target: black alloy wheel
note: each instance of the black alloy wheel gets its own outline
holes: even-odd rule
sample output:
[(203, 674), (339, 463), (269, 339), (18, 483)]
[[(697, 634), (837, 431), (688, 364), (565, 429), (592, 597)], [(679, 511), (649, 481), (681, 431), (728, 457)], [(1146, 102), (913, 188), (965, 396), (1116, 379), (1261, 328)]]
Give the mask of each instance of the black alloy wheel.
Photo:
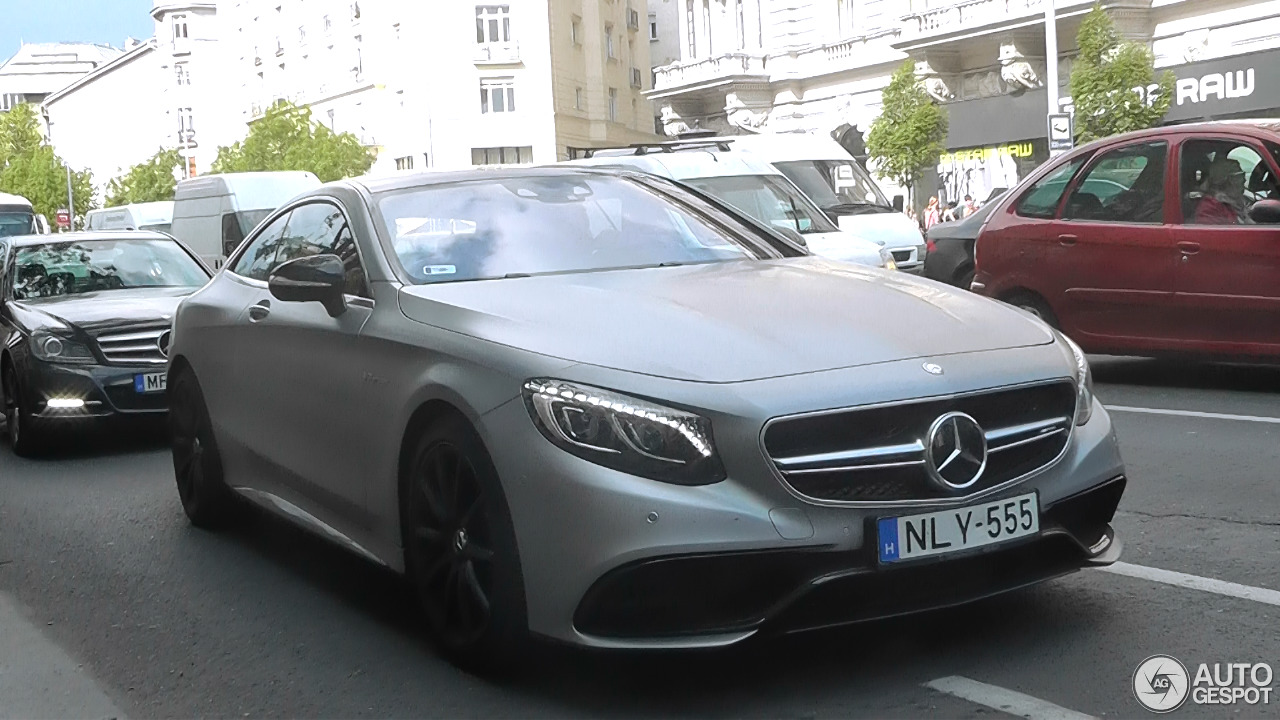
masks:
[(11, 446), (15, 454), (24, 457), (35, 457), (43, 453), (47, 447), (45, 434), (32, 417), (28, 409), (23, 408), (21, 387), (15, 370), (10, 364), (3, 373), (4, 414)]
[(176, 483), (183, 509), (192, 524), (205, 529), (218, 529), (231, 523), (236, 517), (236, 499), (225, 483), (220, 459), (212, 431), (212, 427), (201, 389), (195, 376), (189, 369), (178, 370), (169, 388), (169, 404), (168, 423)]
[(447, 418), (431, 427), (416, 447), (404, 490), (404, 537), (407, 572), (419, 596), (432, 637), (448, 656), (466, 669), (489, 673), (509, 670), (527, 633), (522, 582), (509, 513), (491, 461), (475, 433), (461, 418)]

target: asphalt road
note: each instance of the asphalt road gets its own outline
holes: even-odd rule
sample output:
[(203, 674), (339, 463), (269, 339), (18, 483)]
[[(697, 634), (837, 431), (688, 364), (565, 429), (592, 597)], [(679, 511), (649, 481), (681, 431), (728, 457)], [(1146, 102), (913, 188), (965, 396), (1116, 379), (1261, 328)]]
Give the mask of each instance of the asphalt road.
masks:
[[(1113, 411), (1131, 478), (1116, 524), (1127, 545), (1126, 563), (1240, 584), (1209, 592), (1095, 569), (971, 606), (916, 617), (708, 653), (626, 656), (547, 649), (523, 677), (502, 685), (463, 674), (432, 654), (404, 585), (395, 577), (281, 523), (262, 518), (224, 535), (189, 528), (178, 504), (168, 453), (153, 428), (129, 428), (49, 460), (19, 460), (0, 441), (0, 593), (53, 649), (62, 651), (128, 717), (574, 717), (635, 716), (812, 718), (824, 717), (1002, 717), (1000, 688), (1056, 705), (1005, 708), (1045, 719), (1064, 709), (1099, 717), (1147, 717), (1131, 691), (1133, 671), (1148, 655), (1170, 654), (1194, 671), (1199, 662), (1267, 662), (1280, 673), (1280, 605), (1238, 596), (1280, 588), (1280, 419), (1270, 422), (1193, 413), (1280, 418), (1280, 369), (1203, 366), (1103, 358), (1094, 362), (1099, 395)], [(1187, 717), (1280, 716), (1280, 697), (1266, 706), (1185, 706), (1174, 714)], [(984, 684), (978, 690), (943, 692), (925, 684), (954, 675)]]

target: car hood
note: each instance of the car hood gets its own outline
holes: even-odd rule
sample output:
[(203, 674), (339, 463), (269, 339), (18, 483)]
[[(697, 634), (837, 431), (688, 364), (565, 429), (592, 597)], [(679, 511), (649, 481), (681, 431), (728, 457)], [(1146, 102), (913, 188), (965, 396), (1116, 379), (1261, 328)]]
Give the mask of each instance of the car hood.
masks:
[(106, 291), (23, 300), (13, 303), (24, 312), (24, 320), (28, 326), (73, 327), (93, 335), (117, 327), (128, 327), (151, 322), (162, 322), (171, 320), (179, 303), (197, 288), (164, 287)]
[(811, 233), (803, 235), (808, 251), (814, 255), (833, 260), (875, 267), (880, 267), (884, 264), (879, 252), (881, 246), (855, 234), (843, 232)]
[(877, 212), (870, 213), (843, 215), (837, 218), (839, 227), (844, 231), (856, 234), (881, 246), (891, 248), (897, 248), (920, 245), (924, 243), (919, 228), (915, 222), (899, 212)]
[(713, 264), (554, 275), (404, 287), (400, 294), (401, 311), (410, 319), (490, 341), (570, 361), (673, 379), (708, 382), (737, 382), (915, 358), (1053, 343), (1050, 330), (1024, 313), (997, 302), (903, 274), (804, 257), (785, 260), (721, 262)]

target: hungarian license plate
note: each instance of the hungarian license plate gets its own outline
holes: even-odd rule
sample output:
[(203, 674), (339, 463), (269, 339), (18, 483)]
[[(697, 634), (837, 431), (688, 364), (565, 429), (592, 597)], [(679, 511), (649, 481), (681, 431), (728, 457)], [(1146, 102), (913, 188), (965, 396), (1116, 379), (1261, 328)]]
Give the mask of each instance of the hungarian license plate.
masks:
[(879, 560), (882, 564), (957, 552), (999, 543), (1036, 534), (1039, 530), (1039, 512), (1037, 496), (1035, 492), (967, 507), (914, 515), (878, 519), (877, 527)]
[(157, 372), (155, 373), (145, 373), (135, 375), (135, 380), (134, 384), (136, 392), (142, 394), (165, 392), (167, 383), (167, 372)]

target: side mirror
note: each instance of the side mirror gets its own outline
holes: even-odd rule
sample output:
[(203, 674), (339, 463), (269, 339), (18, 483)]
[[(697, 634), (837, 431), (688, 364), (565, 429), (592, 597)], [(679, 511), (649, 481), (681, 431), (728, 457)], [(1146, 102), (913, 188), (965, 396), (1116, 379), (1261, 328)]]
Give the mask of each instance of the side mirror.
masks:
[(899, 212), (903, 212), (905, 207), (905, 199), (903, 195), (895, 195), (892, 200), (892, 205), (895, 210)]
[(322, 254), (290, 260), (276, 267), (269, 276), (268, 283), (272, 296), (284, 302), (319, 302), (325, 307), (331, 317), (337, 317), (347, 309), (344, 297), (345, 269), (341, 260), (334, 254)]
[(1249, 217), (1256, 223), (1261, 224), (1280, 224), (1280, 200), (1270, 199), (1264, 199), (1255, 203), (1249, 208), (1248, 213)]
[(788, 226), (775, 226), (774, 229), (779, 233), (785, 236), (790, 240), (802, 247), (807, 248), (807, 242), (801, 233), (797, 231), (794, 227)]

